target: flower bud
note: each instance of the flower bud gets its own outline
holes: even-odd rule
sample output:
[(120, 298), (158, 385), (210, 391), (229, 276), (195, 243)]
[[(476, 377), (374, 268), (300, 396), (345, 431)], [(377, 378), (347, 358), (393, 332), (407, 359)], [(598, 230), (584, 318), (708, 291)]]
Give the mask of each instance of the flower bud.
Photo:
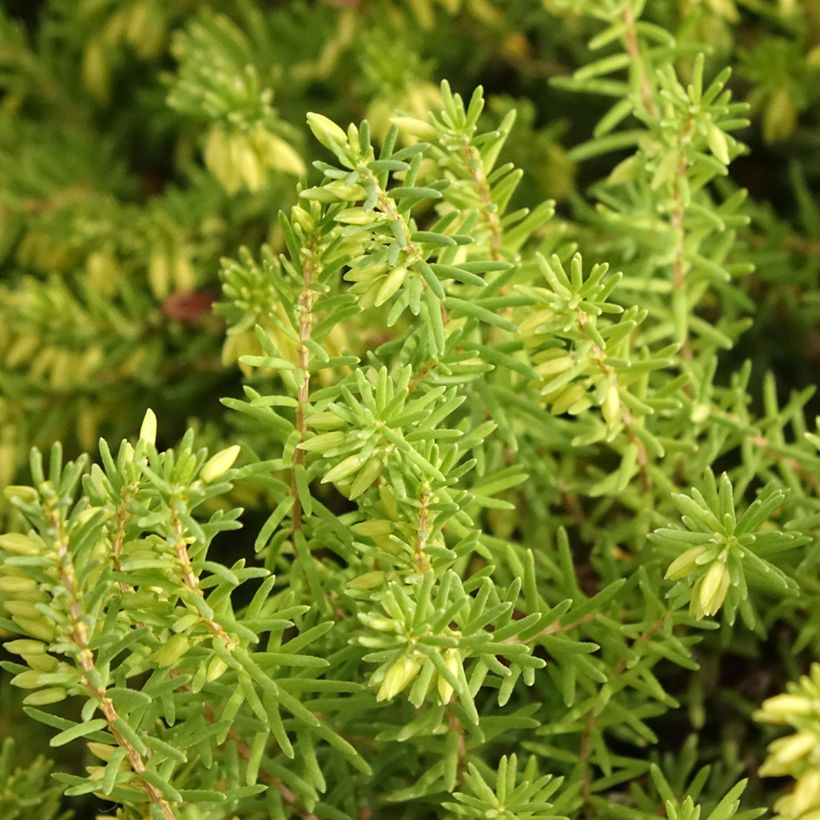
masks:
[(820, 739), (812, 732), (802, 731), (772, 742), (769, 746), (769, 756), (759, 771), (762, 776), (777, 776), (789, 773), (789, 769), (793, 764), (813, 751), (820, 745)]
[(776, 723), (786, 723), (790, 717), (804, 716), (810, 714), (815, 708), (811, 700), (803, 695), (782, 694), (767, 699), (763, 702), (759, 711), (755, 713), (755, 719), (763, 722)]
[(302, 442), (298, 445), (300, 449), (310, 452), (323, 452), (340, 446), (345, 443), (347, 436), (343, 431), (338, 430), (317, 435), (307, 440)]
[(710, 123), (707, 131), (707, 139), (709, 147), (713, 155), (724, 165), (728, 165), (730, 161), (726, 136), (722, 130), (713, 123)]
[(609, 427), (614, 427), (621, 419), (621, 404), (619, 395), (617, 385), (614, 381), (610, 381), (607, 386), (604, 398), (601, 405), (602, 416)]
[(724, 601), (730, 584), (730, 574), (724, 561), (716, 560), (709, 568), (707, 572), (696, 585), (694, 594), (697, 595), (699, 612), (703, 615), (709, 616), (717, 613)]
[(232, 445), (220, 451), (210, 458), (204, 465), (201, 471), (200, 476), (205, 483), (209, 483), (220, 477), (230, 469), (236, 460), (240, 452), (240, 445)]
[(0, 577), (0, 591), (11, 595), (30, 592), (37, 589), (37, 582), (30, 578), (19, 576), (10, 576)]
[(33, 556), (39, 553), (40, 549), (36, 542), (30, 538), (20, 533), (7, 533), (0, 536), (0, 548), (9, 553), (16, 555)]
[(212, 682), (218, 679), (228, 668), (226, 663), (220, 657), (213, 657), (209, 663), (207, 669), (206, 678), (208, 682)]
[(404, 655), (392, 664), (384, 677), (376, 698), (378, 702), (390, 700), (402, 691), (417, 675), (421, 667), (420, 663), (413, 657)]
[(147, 408), (139, 433), (139, 439), (153, 446), (156, 442), (157, 424), (157, 419), (153, 409)]
[(171, 637), (153, 654), (153, 658), (160, 668), (168, 667), (174, 664), (188, 649), (190, 644), (188, 638), (182, 634), (176, 634)]
[(437, 132), (434, 126), (425, 120), (410, 116), (394, 116), (390, 120), (405, 134), (425, 140), (430, 140), (435, 138)]
[[(812, 768), (802, 774), (798, 779), (789, 803), (789, 813), (803, 820), (815, 813), (820, 818), (820, 768)], [(804, 814), (812, 809), (816, 810), (811, 814)]]
[(407, 270), (405, 266), (399, 265), (388, 275), (377, 291), (374, 305), (378, 307), (390, 299), (399, 289), (407, 277)]
[(687, 576), (697, 568), (697, 560), (705, 551), (705, 547), (701, 545), (690, 548), (676, 558), (669, 566), (664, 577), (668, 580), (681, 580)]
[(330, 470), (322, 479), (322, 483), (327, 483), (341, 481), (360, 469), (361, 463), (359, 454), (355, 454), (346, 458)]
[[(458, 677), (458, 673), (461, 665), (461, 659), (459, 651), (455, 648), (448, 648), (444, 654), (444, 660), (447, 667), (454, 677)], [(438, 675), (437, 682), (437, 690), (442, 703), (446, 705), (451, 699), (453, 692), (453, 687), (445, 677)]]
[(118, 747), (102, 743), (90, 741), (86, 744), (90, 752), (96, 757), (104, 761), (110, 761)]
[(343, 129), (327, 117), (321, 114), (310, 112), (307, 115), (307, 123), (310, 129), (318, 141), (325, 147), (332, 150), (334, 146), (346, 146), (347, 138)]
[(14, 654), (30, 656), (40, 654), (44, 654), (46, 650), (46, 646), (43, 642), (26, 639), (18, 639), (6, 642), (3, 646), (5, 650)]

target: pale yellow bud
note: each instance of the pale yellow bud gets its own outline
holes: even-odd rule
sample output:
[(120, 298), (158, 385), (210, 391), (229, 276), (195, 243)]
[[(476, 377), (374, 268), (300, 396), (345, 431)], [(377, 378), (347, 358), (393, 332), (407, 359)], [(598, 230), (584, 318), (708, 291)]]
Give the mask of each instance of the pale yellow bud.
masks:
[[(323, 452), (330, 449), (338, 447), (346, 442), (346, 434), (342, 431), (333, 431), (314, 436), (298, 445), (300, 449), (311, 452)], [(333, 416), (334, 419), (338, 417)]]
[(89, 750), (93, 755), (102, 760), (107, 762), (112, 758), (114, 753), (118, 747), (92, 741), (86, 743)]
[(391, 118), (392, 122), (405, 134), (425, 140), (433, 139), (436, 135), (436, 129), (432, 124), (416, 117), (406, 116), (396, 116)]
[(782, 694), (767, 699), (763, 702), (759, 711), (755, 713), (755, 719), (763, 722), (776, 723), (786, 723), (790, 717), (809, 715), (814, 709), (814, 705), (810, 699), (802, 695)]
[(46, 646), (43, 642), (26, 639), (16, 639), (18, 640), (8, 641), (3, 645), (5, 650), (14, 654), (30, 656), (46, 653)]
[(169, 639), (153, 654), (153, 658), (160, 668), (168, 667), (174, 664), (188, 649), (190, 644), (188, 638), (181, 634), (176, 634)]
[(665, 579), (670, 580), (679, 580), (684, 578), (697, 568), (697, 560), (705, 551), (705, 546), (695, 546), (686, 551), (673, 560), (666, 572)]
[(723, 603), (730, 584), (730, 575), (725, 562), (718, 560), (713, 563), (703, 578), (696, 584), (695, 593), (698, 599), (699, 611), (704, 615), (709, 616), (714, 614), (719, 610)]
[(0, 536), (0, 548), (9, 553), (16, 555), (21, 555), (30, 556), (37, 555), (40, 551), (38, 544), (30, 538), (24, 535), (17, 533), (7, 533)]
[(153, 409), (147, 408), (139, 433), (139, 439), (144, 442), (152, 446), (156, 444), (157, 423), (157, 419)]
[(220, 657), (213, 657), (210, 662), (207, 669), (206, 678), (208, 682), (212, 682), (218, 679), (227, 669), (227, 665)]
[(236, 460), (240, 452), (240, 445), (232, 445), (220, 451), (210, 458), (204, 465), (201, 471), (200, 476), (204, 482), (209, 483), (220, 477), (230, 469)]
[(361, 460), (357, 453), (346, 458), (329, 471), (322, 479), (322, 483), (327, 483), (339, 481), (344, 479), (360, 469), (361, 465)]
[(621, 403), (616, 382), (610, 381), (607, 386), (606, 391), (601, 407), (602, 416), (609, 427), (614, 427), (621, 419)]
[(41, 684), (41, 672), (37, 670), (28, 670), (17, 675), (11, 679), (12, 685), (25, 689), (33, 689), (38, 688)]
[(12, 595), (22, 593), (27, 593), (37, 589), (37, 582), (29, 578), (18, 576), (6, 576), (0, 578), (0, 591)]
[(815, 809), (815, 813), (820, 817), (820, 768), (813, 768), (803, 773), (798, 779), (790, 801), (790, 813), (803, 820), (811, 815), (804, 814), (811, 809)]
[(289, 143), (274, 134), (268, 134), (262, 147), (262, 154), (268, 165), (278, 171), (296, 176), (300, 176), (306, 173), (306, 167), (301, 157)]
[(554, 415), (562, 415), (568, 411), (579, 401), (584, 397), (586, 391), (583, 385), (578, 383), (574, 383), (565, 388), (553, 402), (551, 410)]
[(728, 143), (724, 132), (711, 122), (708, 127), (707, 134), (708, 145), (712, 153), (722, 164), (727, 165), (730, 163), (730, 159), (728, 149)]
[(777, 775), (787, 773), (791, 765), (820, 747), (820, 738), (811, 732), (803, 731), (772, 742), (769, 747), (769, 757), (759, 772), (764, 775)]
[[(55, 639), (55, 632), (50, 622), (46, 621), (38, 612), (35, 617), (28, 617), (20, 615), (15, 615), (14, 619), (23, 632), (35, 638), (50, 642)], [(10, 601), (4, 605), (9, 609)]]
[(392, 664), (384, 677), (376, 698), (378, 702), (390, 700), (397, 695), (418, 675), (421, 665), (415, 658), (405, 655)]
[(573, 366), (574, 360), (570, 355), (559, 355), (548, 359), (536, 365), (535, 369), (538, 374), (543, 378), (561, 373)]
[[(444, 654), (444, 660), (448, 669), (454, 677), (458, 677), (458, 673), (461, 665), (461, 659), (459, 651), (455, 648), (448, 648)], [(437, 688), (442, 704), (449, 703), (453, 693), (453, 687), (445, 677), (438, 675), (437, 680)]]
[(349, 494), (349, 499), (355, 499), (368, 489), (381, 473), (383, 468), (381, 460), (377, 458), (372, 458), (359, 472), (350, 487)]
[(407, 270), (405, 266), (400, 265), (393, 269), (383, 282), (377, 291), (374, 303), (375, 306), (380, 306), (390, 299), (399, 289), (405, 280), (407, 275)]
[(310, 129), (318, 141), (326, 148), (332, 149), (334, 145), (339, 146), (344, 146), (347, 142), (347, 138), (343, 129), (334, 122), (322, 114), (311, 112), (307, 114), (307, 122)]

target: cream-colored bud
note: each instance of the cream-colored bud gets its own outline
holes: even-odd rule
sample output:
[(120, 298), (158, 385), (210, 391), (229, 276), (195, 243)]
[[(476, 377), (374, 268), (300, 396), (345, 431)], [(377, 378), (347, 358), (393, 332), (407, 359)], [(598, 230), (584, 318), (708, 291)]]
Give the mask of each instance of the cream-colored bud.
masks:
[(220, 657), (213, 657), (209, 663), (206, 675), (207, 682), (212, 682), (218, 679), (228, 668), (226, 663)]
[(190, 643), (187, 637), (182, 634), (174, 634), (153, 654), (153, 658), (160, 668), (168, 667), (172, 665), (188, 650)]
[(26, 639), (10, 640), (3, 645), (5, 650), (14, 654), (29, 656), (46, 653), (46, 646), (43, 642)]
[(347, 142), (347, 137), (344, 131), (341, 127), (324, 115), (312, 112), (307, 113), (307, 123), (310, 129), (318, 141), (326, 148), (331, 149), (335, 146), (344, 146)]
[[(459, 651), (455, 648), (448, 648), (444, 654), (444, 660), (448, 669), (454, 677), (457, 677), (461, 664), (461, 659)], [(445, 677), (438, 675), (437, 680), (437, 688), (442, 704), (449, 703), (453, 693), (453, 687)]]
[(614, 427), (621, 419), (621, 403), (616, 381), (610, 381), (607, 386), (604, 398), (601, 405), (602, 416), (609, 427)]
[(536, 365), (535, 369), (538, 374), (543, 378), (561, 373), (573, 366), (575, 362), (571, 356), (567, 355), (559, 355), (548, 359)]
[(408, 135), (427, 140), (435, 138), (437, 132), (434, 126), (424, 120), (415, 117), (407, 116), (395, 116), (390, 119), (395, 125), (399, 127), (400, 131)]
[(790, 813), (803, 820), (807, 817), (805, 813), (814, 808), (820, 815), (820, 768), (812, 768), (800, 775), (790, 799)]
[(755, 719), (762, 722), (777, 723), (786, 723), (790, 717), (809, 715), (814, 709), (814, 705), (810, 699), (802, 695), (782, 694), (766, 699), (761, 705), (761, 709), (755, 713)]
[(378, 477), (382, 471), (383, 467), (381, 460), (377, 458), (371, 458), (363, 468), (361, 469), (350, 487), (349, 496), (350, 499), (355, 499), (368, 489)]
[(707, 139), (709, 147), (713, 155), (724, 165), (728, 165), (730, 161), (726, 136), (722, 130), (711, 122), (707, 131)]
[(99, 759), (107, 762), (112, 758), (118, 747), (91, 741), (86, 744), (90, 752)]
[(374, 303), (375, 306), (380, 306), (390, 299), (399, 289), (404, 282), (407, 276), (407, 269), (404, 265), (399, 265), (391, 271), (382, 283), (377, 291)]
[(40, 551), (38, 544), (30, 538), (22, 534), (16, 533), (7, 533), (0, 536), (0, 548), (11, 554), (30, 556), (37, 555)]
[(401, 692), (419, 673), (421, 665), (415, 658), (405, 655), (392, 664), (386, 674), (375, 699), (381, 701), (390, 700)]
[(343, 431), (333, 431), (314, 436), (298, 445), (300, 449), (310, 452), (323, 452), (340, 446), (345, 443), (347, 436)]
[(690, 548), (673, 560), (666, 572), (665, 579), (670, 580), (679, 580), (684, 578), (697, 568), (697, 560), (705, 551), (705, 547), (701, 545)]
[(240, 445), (231, 445), (212, 456), (204, 465), (201, 471), (200, 476), (204, 482), (209, 483), (222, 476), (230, 469), (236, 460), (240, 452)]
[(261, 151), (269, 166), (278, 171), (296, 176), (300, 176), (306, 173), (306, 167), (301, 157), (290, 144), (276, 135), (268, 134)]
[(41, 684), (41, 672), (37, 670), (28, 670), (17, 675), (11, 679), (12, 685), (25, 689), (33, 689), (38, 688)]
[(139, 433), (139, 439), (144, 442), (153, 446), (156, 442), (157, 424), (157, 419), (153, 410), (149, 407), (146, 411)]
[(322, 479), (322, 483), (329, 483), (343, 480), (359, 470), (362, 465), (359, 454), (355, 454), (346, 458), (330, 470)]
[(697, 586), (697, 592), (700, 611), (707, 616), (717, 613), (724, 601), (731, 581), (729, 571), (724, 561), (717, 560), (710, 566), (708, 571)]
[(771, 743), (769, 747), (770, 756), (768, 760), (777, 765), (785, 767), (790, 766), (797, 761), (820, 747), (820, 738), (812, 732), (801, 731), (784, 738), (779, 739)]
[(37, 589), (37, 582), (30, 578), (19, 576), (10, 576), (0, 577), (0, 591), (12, 595), (22, 593), (27, 593)]
[(554, 415), (561, 415), (565, 413), (585, 395), (586, 391), (583, 385), (578, 383), (574, 383), (565, 388), (553, 402), (551, 410)]

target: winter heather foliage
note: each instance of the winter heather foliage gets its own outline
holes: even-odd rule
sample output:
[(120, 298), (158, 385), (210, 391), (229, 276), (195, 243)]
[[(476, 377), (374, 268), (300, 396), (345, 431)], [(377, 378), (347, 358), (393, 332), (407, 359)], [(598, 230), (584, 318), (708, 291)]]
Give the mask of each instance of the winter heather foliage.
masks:
[(684, 820), (819, 820), (820, 807), (820, 442), (813, 391), (820, 363), (820, 108), (820, 2), (813, 0), (283, 0), (7, 0), (0, 16), (0, 486), (0, 633), (4, 646), (0, 815), (4, 818), (153, 818), (157, 820), (446, 818)]

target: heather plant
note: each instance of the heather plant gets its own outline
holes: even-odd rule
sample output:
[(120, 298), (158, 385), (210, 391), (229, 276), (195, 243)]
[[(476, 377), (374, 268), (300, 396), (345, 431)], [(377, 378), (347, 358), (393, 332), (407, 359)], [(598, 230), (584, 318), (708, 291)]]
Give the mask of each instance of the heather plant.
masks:
[(4, 735), (0, 802), (6, 817), (239, 818), (619, 818), (816, 820), (820, 815), (820, 439), (816, 411), (819, 208), (813, 103), (820, 7), (784, 2), (450, 2), (279, 4), (57, 0), (0, 15), (2, 234), (0, 628)]

